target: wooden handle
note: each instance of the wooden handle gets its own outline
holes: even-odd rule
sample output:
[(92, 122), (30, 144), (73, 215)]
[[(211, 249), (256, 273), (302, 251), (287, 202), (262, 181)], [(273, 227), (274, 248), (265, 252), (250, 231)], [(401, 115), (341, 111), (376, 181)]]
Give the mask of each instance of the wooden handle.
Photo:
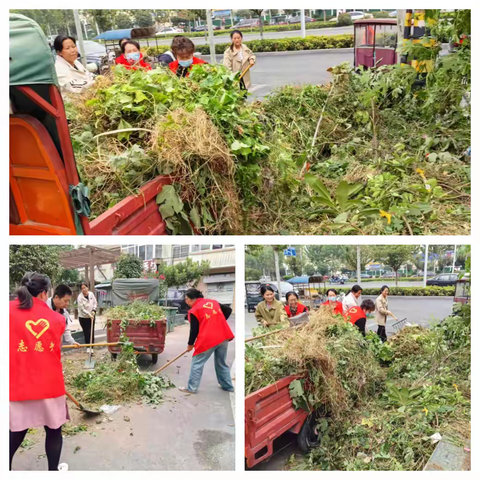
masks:
[(248, 67), (243, 71), (239, 78), (239, 82), (243, 77), (249, 70), (253, 65), (254, 64), (249, 63)]
[(269, 332), (268, 333), (249, 338), (245, 340), (245, 343), (251, 342), (251, 341), (266, 337), (272, 335), (282, 332), (290, 330), (299, 328), (305, 325), (305, 324), (301, 323), (303, 324), (299, 325)]
[(186, 350), (180, 354), (170, 361), (165, 364), (154, 372), (152, 373), (155, 375), (162, 371), (163, 370), (188, 352), (188, 350)]
[(66, 394), (71, 401), (79, 408), (81, 408), (80, 403), (67, 391), (66, 390)]
[(90, 344), (70, 345), (66, 345), (62, 346), (62, 349), (67, 349), (76, 348), (87, 347), (106, 346), (116, 346), (120, 344), (121, 344), (121, 342), (117, 342), (115, 343), (104, 343)]

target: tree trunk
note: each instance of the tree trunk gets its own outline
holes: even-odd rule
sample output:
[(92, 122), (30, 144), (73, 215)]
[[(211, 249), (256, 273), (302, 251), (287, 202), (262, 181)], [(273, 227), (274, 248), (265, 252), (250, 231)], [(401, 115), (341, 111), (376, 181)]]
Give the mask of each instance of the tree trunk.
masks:
[(362, 283), (361, 282), (361, 246), (359, 245), (357, 245), (357, 280), (358, 284)]
[(326, 10), (323, 10), (323, 21), (326, 22)]

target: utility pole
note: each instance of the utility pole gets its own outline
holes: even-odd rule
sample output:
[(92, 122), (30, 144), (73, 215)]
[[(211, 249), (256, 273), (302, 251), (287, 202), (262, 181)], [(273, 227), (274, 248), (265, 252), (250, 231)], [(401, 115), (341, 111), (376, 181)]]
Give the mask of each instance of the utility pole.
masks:
[(278, 251), (274, 245), (273, 250), (274, 250), (275, 268), (277, 284), (279, 299), (280, 300), (282, 296), (281, 283), (280, 272)]
[(206, 18), (208, 27), (210, 48), (210, 63), (212, 64), (216, 64), (215, 45), (214, 39), (213, 30), (212, 16), (211, 9), (207, 9), (206, 12)]
[[(404, 8), (403, 10), (399, 9), (397, 11), (397, 48), (402, 46), (403, 45), (404, 33), (405, 31), (404, 27), (406, 14), (406, 10)], [(401, 55), (397, 53), (397, 63), (401, 63)]]
[(424, 271), (423, 286), (425, 289), (426, 285), (427, 279), (428, 259), (428, 245), (425, 245), (425, 252), (424, 267)]
[(454, 273), (455, 268), (456, 256), (457, 249), (457, 245), (454, 245), (453, 263), (452, 269), (452, 273)]
[(83, 36), (80, 19), (79, 16), (79, 11), (77, 10), (73, 10), (74, 17), (76, 30), (77, 30), (77, 34), (81, 57), (81, 61), (84, 67), (86, 67), (86, 61), (84, 45), (83, 40)]
[(305, 38), (306, 36), (305, 18), (305, 9), (301, 9), (301, 27), (302, 37)]
[(357, 245), (357, 283), (360, 284), (361, 282), (361, 246), (359, 245)]

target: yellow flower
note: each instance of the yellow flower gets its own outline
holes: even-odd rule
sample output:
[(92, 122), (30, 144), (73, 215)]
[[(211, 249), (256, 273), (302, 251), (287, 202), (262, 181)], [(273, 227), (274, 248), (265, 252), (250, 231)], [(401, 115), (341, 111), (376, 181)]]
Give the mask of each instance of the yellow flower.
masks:
[(455, 387), (456, 392), (458, 392), (458, 388), (456, 384), (453, 384), (454, 389)]
[(424, 411), (426, 416), (428, 415), (428, 410), (425, 406), (423, 410)]
[(387, 222), (390, 226), (391, 223), (391, 220), (392, 214), (389, 213), (382, 210), (380, 210), (380, 217), (384, 217), (387, 218)]
[(423, 178), (421, 179), (426, 180), (425, 173), (422, 169), (418, 168), (417, 167), (416, 172)]

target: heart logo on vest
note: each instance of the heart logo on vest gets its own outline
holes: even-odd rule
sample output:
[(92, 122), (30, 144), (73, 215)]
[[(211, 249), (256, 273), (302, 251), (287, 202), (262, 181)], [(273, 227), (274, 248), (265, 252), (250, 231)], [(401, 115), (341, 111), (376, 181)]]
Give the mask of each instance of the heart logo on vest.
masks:
[(207, 302), (207, 303), (203, 305), (203, 307), (209, 309), (213, 309), (213, 303), (211, 302)]
[(36, 321), (36, 322), (32, 320), (28, 320), (25, 324), (25, 326), (29, 332), (33, 334), (34, 337), (38, 339), (42, 336), (45, 331), (49, 329), (49, 322), (45, 319), (40, 319)]

